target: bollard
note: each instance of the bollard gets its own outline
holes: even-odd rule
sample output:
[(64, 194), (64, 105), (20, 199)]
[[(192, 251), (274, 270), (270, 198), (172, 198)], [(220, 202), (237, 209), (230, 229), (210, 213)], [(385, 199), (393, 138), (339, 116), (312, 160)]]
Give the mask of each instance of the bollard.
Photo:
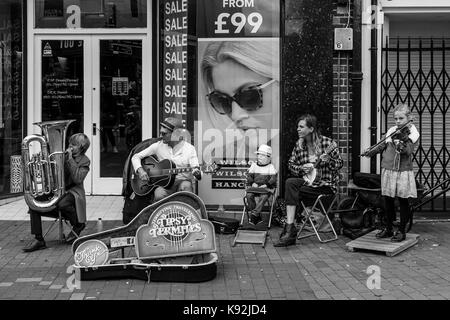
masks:
[(10, 192), (13, 193), (18, 193), (23, 192), (23, 176), (22, 157), (18, 155), (12, 155), (10, 158)]

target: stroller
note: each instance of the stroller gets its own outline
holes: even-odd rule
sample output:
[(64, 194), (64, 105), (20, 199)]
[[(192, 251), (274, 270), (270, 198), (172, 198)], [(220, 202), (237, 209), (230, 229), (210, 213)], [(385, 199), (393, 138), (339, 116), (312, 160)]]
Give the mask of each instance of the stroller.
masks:
[[(339, 203), (337, 213), (339, 211), (342, 228), (342, 233), (351, 239), (355, 239), (376, 229), (381, 229), (385, 226), (384, 215), (384, 205), (381, 194), (381, 176), (377, 174), (371, 174), (356, 172), (347, 187), (351, 195), (343, 198)], [(435, 186), (427, 190), (421, 184), (416, 181), (417, 191), (417, 198), (410, 201), (411, 216), (407, 224), (406, 233), (411, 230), (413, 223), (413, 216), (415, 211), (436, 198), (450, 190), (450, 177)], [(432, 194), (440, 188), (443, 189), (433, 195)]]

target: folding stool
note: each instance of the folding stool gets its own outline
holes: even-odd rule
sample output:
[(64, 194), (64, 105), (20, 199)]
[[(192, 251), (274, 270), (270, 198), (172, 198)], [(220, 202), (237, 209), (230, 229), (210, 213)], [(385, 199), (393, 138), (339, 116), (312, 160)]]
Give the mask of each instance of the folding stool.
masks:
[[(337, 202), (337, 194), (335, 193), (333, 194), (320, 194), (316, 199), (312, 207), (306, 207), (302, 200), (301, 203), (305, 217), (304, 216), (304, 221), (301, 225), (297, 234), (297, 240), (315, 235), (316, 235), (320, 242), (324, 243), (336, 240), (338, 239), (338, 236), (328, 215), (328, 214), (332, 212), (333, 205)], [(319, 231), (325, 222), (327, 221), (331, 228), (331, 232), (335, 235), (331, 238), (323, 239), (322, 238)], [(321, 223), (316, 229), (314, 222), (311, 218), (311, 214), (317, 209), (325, 216)], [(328, 197), (332, 197), (332, 200), (330, 204), (326, 210), (322, 199)], [(308, 232), (302, 231), (307, 223), (309, 223), (314, 231), (315, 232)]]
[(60, 210), (58, 210), (58, 217), (51, 216), (47, 215), (45, 215), (45, 212), (40, 216), (45, 217), (50, 217), (55, 219), (46, 231), (43, 236), (45, 239), (45, 237), (53, 228), (56, 223), (58, 223), (59, 231), (59, 239), (60, 243), (65, 241), (64, 228), (64, 223), (70, 227), (71, 233), (73, 232), (72, 228), (67, 221), (62, 215)]

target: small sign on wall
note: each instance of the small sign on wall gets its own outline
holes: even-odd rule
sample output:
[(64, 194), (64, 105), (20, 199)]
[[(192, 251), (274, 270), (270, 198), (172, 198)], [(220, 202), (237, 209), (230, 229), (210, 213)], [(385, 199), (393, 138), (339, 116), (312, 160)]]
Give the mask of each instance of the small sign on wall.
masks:
[(124, 96), (128, 95), (129, 84), (128, 77), (113, 77), (112, 80), (112, 95), (115, 96)]

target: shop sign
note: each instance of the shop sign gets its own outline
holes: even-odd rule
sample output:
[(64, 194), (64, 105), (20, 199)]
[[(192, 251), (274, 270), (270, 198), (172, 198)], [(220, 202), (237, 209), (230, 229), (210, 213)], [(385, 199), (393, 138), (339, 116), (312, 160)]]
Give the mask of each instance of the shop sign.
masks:
[(163, 41), (162, 52), (162, 76), (162, 92), (161, 99), (163, 107), (160, 110), (160, 120), (169, 117), (181, 118), (185, 125), (187, 118), (187, 99), (188, 53), (188, 0), (171, 0), (162, 2), (162, 18), (164, 28), (162, 32)]
[(199, 0), (198, 3), (197, 29), (199, 38), (224, 37), (279, 37), (279, 1), (265, 0)]
[(130, 45), (120, 44), (112, 44), (111, 47), (113, 54), (119, 54), (128, 55), (132, 55), (132, 48)]
[(84, 242), (78, 246), (76, 250), (74, 255), (75, 265), (82, 267), (89, 267), (93, 266), (104, 265), (108, 261), (109, 255), (108, 247), (101, 240), (92, 239)]
[(43, 49), (43, 53), (42, 56), (45, 57), (51, 57), (52, 55), (52, 49), (49, 43), (50, 42), (46, 42), (46, 43)]
[(246, 185), (247, 167), (222, 167), (212, 175), (212, 189), (245, 189)]
[(152, 213), (147, 225), (140, 226), (136, 234), (136, 250), (138, 259), (170, 257), (215, 252), (215, 239), (214, 228), (211, 222), (206, 219), (201, 219), (200, 213), (191, 206), (185, 203), (178, 201), (172, 201), (164, 204), (159, 207)]
[(128, 77), (113, 77), (112, 80), (112, 95), (115, 96), (124, 96), (128, 95), (128, 91), (129, 87)]

